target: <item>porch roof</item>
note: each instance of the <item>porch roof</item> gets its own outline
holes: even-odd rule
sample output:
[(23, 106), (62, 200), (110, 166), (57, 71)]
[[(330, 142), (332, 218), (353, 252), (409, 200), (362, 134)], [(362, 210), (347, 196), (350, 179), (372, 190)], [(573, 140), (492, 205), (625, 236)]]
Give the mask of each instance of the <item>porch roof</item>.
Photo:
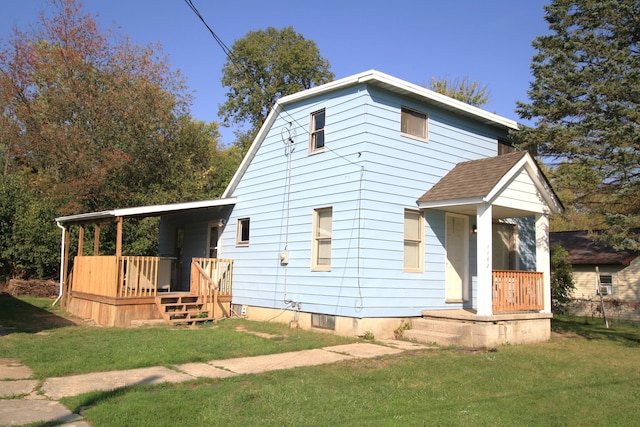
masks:
[(224, 206), (235, 205), (238, 199), (234, 198), (222, 198), (218, 199), (190, 202), (178, 203), (172, 204), (156, 205), (117, 209), (59, 217), (54, 220), (60, 224), (77, 224), (93, 222), (107, 221), (122, 217), (123, 218), (140, 217), (159, 216), (165, 214), (175, 213), (184, 211)]
[[(521, 151), (493, 157), (459, 163), (416, 201), (421, 209), (437, 209), (469, 215), (476, 215), (476, 205), (488, 203), (493, 204), (493, 216), (500, 218), (527, 216), (534, 212), (551, 213), (558, 213), (563, 210), (563, 206), (553, 191), (546, 178), (529, 153), (525, 151)], [(529, 194), (523, 191), (522, 183), (516, 183), (524, 171), (528, 184), (533, 186), (536, 194)], [(517, 203), (513, 198), (507, 203), (501, 197), (509, 188), (522, 199), (524, 203)]]

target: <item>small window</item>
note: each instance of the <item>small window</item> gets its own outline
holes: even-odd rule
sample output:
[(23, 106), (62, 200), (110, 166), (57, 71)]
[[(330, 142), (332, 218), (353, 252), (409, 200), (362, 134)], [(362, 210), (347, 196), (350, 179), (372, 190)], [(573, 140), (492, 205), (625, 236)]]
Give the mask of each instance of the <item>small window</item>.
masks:
[(324, 131), (325, 125), (325, 109), (318, 111), (311, 114), (310, 133), (310, 153), (320, 152), (324, 150), (325, 142), (325, 135)]
[(423, 140), (427, 140), (427, 113), (422, 113), (403, 107), (401, 110), (401, 133), (407, 135), (415, 137)]
[(237, 228), (237, 235), (236, 244), (240, 246), (245, 246), (249, 245), (250, 220), (249, 218), (238, 219)]
[(331, 267), (331, 250), (332, 228), (332, 208), (314, 209), (313, 233), (312, 264), (312, 269), (319, 271), (329, 271)]
[(600, 281), (600, 285), (599, 292), (598, 294), (605, 295), (612, 295), (613, 293), (613, 283), (612, 276), (610, 275), (600, 275), (599, 277)]
[(311, 313), (311, 321), (312, 327), (318, 328), (322, 329), (335, 330), (335, 316), (331, 315), (323, 314)]
[(406, 209), (404, 212), (404, 271), (409, 272), (422, 272), (423, 258), (423, 219), (420, 211)]

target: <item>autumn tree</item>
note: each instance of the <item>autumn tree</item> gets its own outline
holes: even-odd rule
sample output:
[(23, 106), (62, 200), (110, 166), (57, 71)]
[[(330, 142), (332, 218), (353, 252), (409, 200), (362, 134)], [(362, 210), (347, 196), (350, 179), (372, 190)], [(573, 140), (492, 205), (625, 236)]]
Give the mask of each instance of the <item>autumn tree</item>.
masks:
[[(195, 122), (189, 115), (190, 98), (180, 72), (172, 70), (158, 45), (141, 46), (133, 45), (126, 36), (99, 29), (94, 18), (84, 11), (77, 0), (50, 0), (55, 13), (49, 15), (41, 14), (38, 23), (27, 31), (15, 30), (0, 48), (0, 149), (3, 163), (3, 185), (16, 190), (12, 193), (19, 203), (12, 203), (8, 196), (3, 199), (5, 227), (11, 227), (16, 238), (23, 236), (21, 241), (4, 242), (3, 254), (13, 257), (2, 265), (21, 265), (29, 262), (24, 253), (16, 254), (16, 248), (26, 248), (31, 240), (30, 233), (45, 235), (52, 231), (60, 237), (53, 220), (56, 216), (131, 206), (193, 200), (220, 195), (222, 184), (231, 174), (219, 166), (217, 156), (224, 151), (216, 145), (219, 138), (217, 125)], [(49, 257), (57, 258), (57, 243), (49, 249)]]
[(261, 127), (274, 104), (280, 97), (313, 87), (333, 80), (334, 75), (330, 70), (329, 62), (321, 56), (318, 48), (314, 42), (306, 39), (291, 27), (287, 27), (280, 30), (270, 27), (265, 30), (251, 31), (243, 38), (238, 40), (233, 44), (227, 61), (222, 68), (222, 84), (229, 89), (226, 94), (227, 100), (221, 107), (219, 113), (226, 125), (235, 124), (248, 125), (247, 137), (239, 138), (243, 149), (249, 148), (245, 140), (250, 140)]
[(549, 23), (550, 34), (537, 37), (532, 44), (537, 51), (532, 60), (531, 68), (534, 79), (528, 92), (530, 102), (519, 102), (517, 110), (521, 118), (535, 121), (535, 126), (518, 133), (523, 146), (535, 149), (539, 155), (552, 165), (553, 182), (569, 211), (576, 215), (587, 215), (592, 228), (607, 229), (606, 240), (615, 247), (640, 248), (640, 238), (633, 230), (640, 226), (640, 119), (638, 102), (640, 98), (640, 60), (639, 56), (640, 24), (640, 4), (635, 0), (553, 0), (545, 9), (545, 20)]
[(465, 76), (466, 77), (453, 79), (445, 78), (436, 79), (435, 76), (431, 78), (429, 89), (436, 92), (450, 97), (474, 106), (479, 107), (489, 102), (489, 91), (487, 85), (481, 85), (477, 80), (471, 81), (469, 77)]

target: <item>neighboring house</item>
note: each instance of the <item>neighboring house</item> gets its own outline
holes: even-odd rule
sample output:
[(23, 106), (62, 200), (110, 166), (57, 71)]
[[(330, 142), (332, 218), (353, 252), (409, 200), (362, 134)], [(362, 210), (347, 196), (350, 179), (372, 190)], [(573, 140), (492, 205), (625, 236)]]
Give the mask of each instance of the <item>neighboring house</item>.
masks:
[[(516, 122), (376, 71), (368, 71), (279, 99), (220, 200), (213, 206), (190, 210), (186, 204), (172, 211), (170, 206), (161, 214), (160, 254), (186, 268), (193, 258), (219, 258), (233, 261), (233, 293), (230, 310), (251, 319), (289, 322), (300, 327), (328, 329), (340, 334), (390, 337), (410, 320), (414, 329), (404, 331), (405, 336), (419, 340), (474, 345), (543, 341), (549, 337), (551, 312), (549, 278), (548, 215), (562, 211), (562, 206), (529, 153), (513, 151), (508, 133), (518, 129)], [(172, 281), (171, 290), (194, 290), (187, 273)], [(58, 219), (62, 227), (87, 219), (86, 214)]]
[(569, 305), (573, 314), (586, 316), (601, 315), (601, 295), (604, 302), (606, 314), (612, 316), (640, 320), (640, 259), (638, 252), (629, 250), (617, 250), (607, 245), (596, 242), (587, 231), (550, 232), (550, 241), (552, 245), (557, 244), (568, 251), (573, 269), (573, 276), (575, 287), (573, 294), (574, 301)]

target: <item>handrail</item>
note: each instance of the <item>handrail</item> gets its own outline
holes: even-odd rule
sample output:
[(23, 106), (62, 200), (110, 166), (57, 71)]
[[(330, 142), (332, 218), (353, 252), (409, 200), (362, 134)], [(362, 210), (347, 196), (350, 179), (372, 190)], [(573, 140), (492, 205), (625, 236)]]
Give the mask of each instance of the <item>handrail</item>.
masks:
[(216, 315), (215, 311), (218, 304), (220, 295), (231, 296), (232, 260), (223, 260), (212, 258), (192, 258), (191, 281), (191, 293), (203, 297), (210, 318), (215, 319)]

